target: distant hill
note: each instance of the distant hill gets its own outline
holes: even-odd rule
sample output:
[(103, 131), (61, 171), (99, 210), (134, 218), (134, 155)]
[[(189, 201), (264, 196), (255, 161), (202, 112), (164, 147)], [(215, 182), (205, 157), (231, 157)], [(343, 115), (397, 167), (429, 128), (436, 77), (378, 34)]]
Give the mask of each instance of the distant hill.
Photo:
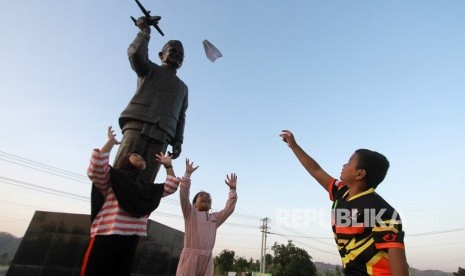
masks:
[[(410, 269), (412, 276), (450, 276), (453, 274), (437, 270), (419, 270), (414, 268), (410, 268)], [(318, 272), (323, 276), (325, 272), (336, 272), (336, 265), (319, 262), (314, 262)], [(338, 267), (341, 269), (341, 266)]]
[(0, 232), (0, 262), (5, 261), (11, 261), (13, 258), (21, 242), (22, 238), (19, 238), (5, 232)]
[(410, 269), (413, 276), (450, 276), (453, 274), (437, 270), (420, 270), (413, 268)]

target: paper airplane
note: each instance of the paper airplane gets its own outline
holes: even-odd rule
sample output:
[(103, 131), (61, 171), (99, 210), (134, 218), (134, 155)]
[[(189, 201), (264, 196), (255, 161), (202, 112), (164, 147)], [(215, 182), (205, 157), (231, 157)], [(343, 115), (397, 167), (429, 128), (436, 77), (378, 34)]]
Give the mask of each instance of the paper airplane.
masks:
[(222, 57), (222, 53), (212, 44), (207, 40), (205, 39), (203, 42), (204, 47), (207, 58), (212, 62), (214, 62), (217, 58)]

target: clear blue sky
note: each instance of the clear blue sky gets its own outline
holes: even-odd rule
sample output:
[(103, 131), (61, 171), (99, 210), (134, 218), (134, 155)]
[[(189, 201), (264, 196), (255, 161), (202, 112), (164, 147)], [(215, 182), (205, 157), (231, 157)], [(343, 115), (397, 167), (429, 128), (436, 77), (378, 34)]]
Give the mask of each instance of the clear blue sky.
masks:
[[(465, 216), (462, 211), (465, 188), (461, 180), (465, 167), (465, 1), (330, 1), (326, 0), (266, 1), (211, 1), (141, 0), (153, 14), (162, 16), (160, 26), (165, 33), (165, 38), (153, 32), (150, 47), (151, 60), (158, 62), (157, 54), (167, 39), (179, 39), (184, 43), (186, 59), (178, 74), (189, 87), (189, 105), (182, 156), (174, 162), (176, 173), (182, 174), (186, 156), (201, 166), (193, 176), (192, 191), (207, 190), (213, 195), (213, 209), (222, 208), (228, 191), (223, 181), (228, 173), (237, 172), (239, 199), (236, 212), (219, 231), (214, 254), (224, 249), (234, 250), (238, 256), (259, 259), (261, 236), (258, 227), (262, 218), (271, 218), (268, 245), (293, 240), (296, 245), (307, 250), (314, 260), (340, 264), (330, 228), (329, 217), (330, 202), (326, 194), (306, 172), (279, 137), (281, 129), (291, 129), (300, 145), (331, 174), (338, 178), (342, 166), (357, 148), (368, 148), (384, 153), (392, 163), (387, 178), (376, 190), (399, 211), (404, 221), (407, 256), (410, 265), (417, 268), (456, 271), (459, 266), (465, 267)], [(90, 184), (85, 176), (91, 150), (105, 143), (107, 126), (112, 125), (118, 130), (117, 118), (135, 91), (136, 77), (128, 63), (126, 49), (138, 31), (128, 16), (139, 17), (141, 13), (134, 1), (52, 1), (0, 1), (0, 124), (2, 128), (0, 139), (0, 229), (22, 237), (35, 210), (75, 213), (89, 213)], [(150, 218), (183, 231), (178, 193), (165, 200)], [(221, 50), (223, 57), (212, 63), (205, 57), (202, 42), (206, 38)], [(163, 171), (157, 180), (163, 182)], [(64, 175), (63, 170), (77, 175)]]

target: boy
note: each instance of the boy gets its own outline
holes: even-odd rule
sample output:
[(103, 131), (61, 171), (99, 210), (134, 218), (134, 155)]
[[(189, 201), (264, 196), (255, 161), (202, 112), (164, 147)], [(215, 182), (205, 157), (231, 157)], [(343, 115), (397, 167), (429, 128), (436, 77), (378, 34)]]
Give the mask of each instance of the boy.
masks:
[(404, 233), (399, 215), (382, 197), (375, 193), (374, 189), (381, 183), (385, 176), (389, 167), (389, 162), (384, 156), (376, 152), (365, 149), (359, 149), (351, 156), (348, 163), (343, 166), (339, 181), (325, 172), (316, 161), (307, 154), (296, 142), (292, 133), (284, 129), (280, 136), (287, 144), (307, 171), (329, 194), (330, 198), (333, 202), (332, 209), (332, 227), (334, 235), (342, 261), (344, 275), (391, 275), (400, 276), (409, 275), (403, 241)]

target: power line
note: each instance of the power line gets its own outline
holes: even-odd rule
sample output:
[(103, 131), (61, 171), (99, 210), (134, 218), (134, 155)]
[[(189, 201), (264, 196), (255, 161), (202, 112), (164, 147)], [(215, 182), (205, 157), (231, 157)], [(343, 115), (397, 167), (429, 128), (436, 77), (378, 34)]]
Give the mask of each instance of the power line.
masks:
[(39, 162), (28, 159), (15, 155), (2, 151), (0, 151), (0, 160), (17, 165), (25, 167), (50, 174), (65, 178), (71, 180), (83, 183), (88, 183), (89, 181), (86, 176), (62, 169), (52, 166)]
[[(32, 169), (71, 180), (76, 181), (83, 183), (89, 184), (89, 180), (87, 176), (62, 169), (39, 162), (35, 161), (6, 152), (0, 150), (0, 160)], [(234, 213), (230, 216), (244, 219), (253, 220), (255, 221), (261, 219), (260, 217), (247, 214)], [(176, 205), (180, 206), (179, 201), (172, 199), (167, 198), (163, 201), (172, 205)]]
[[(89, 184), (89, 180), (86, 176), (42, 163), (25, 158), (9, 153), (0, 150), (0, 160), (17, 165), (22, 166), (49, 174), (59, 176), (71, 180), (83, 183)], [(14, 179), (0, 176), (0, 182), (6, 184), (25, 188), (53, 195), (89, 202), (89, 197), (66, 192)], [(464, 231), (465, 228), (456, 228), (454, 229), (450, 229), (420, 233), (406, 234), (407, 237), (416, 237)], [(330, 238), (301, 235), (288, 235), (280, 233), (269, 233), (276, 235), (297, 238), (319, 240), (334, 239)], [(237, 213), (233, 213), (230, 217), (252, 220), (260, 220), (261, 218), (253, 215)], [(256, 228), (255, 225), (232, 223), (225, 223), (225, 224), (233, 227)], [(166, 197), (163, 201), (173, 205), (180, 206), (180, 202)], [(180, 216), (172, 214), (165, 214), (165, 216), (170, 216), (178, 218)], [(297, 232), (294, 230), (287, 230), (295, 233)]]
[(459, 242), (453, 242), (445, 243), (435, 244), (419, 246), (409, 246), (409, 249), (424, 248), (431, 247), (435, 247), (447, 245), (454, 245), (461, 244), (465, 243), (465, 241), (461, 241)]
[(61, 196), (63, 197), (84, 201), (89, 201), (88, 197), (86, 197), (79, 195), (62, 191), (50, 188), (45, 187), (30, 183), (13, 179), (1, 176), (0, 177), (0, 182), (3, 183), (10, 185), (26, 188), (37, 191), (53, 195)]
[[(88, 196), (83, 196), (54, 189), (45, 187), (38, 185), (1, 176), (0, 177), (0, 183), (4, 183), (4, 184), (16, 186), (29, 189), (29, 190), (33, 190), (52, 195), (60, 196), (73, 199), (89, 202)], [(256, 225), (245, 224), (237, 223), (225, 222), (224, 225), (226, 226), (244, 228), (251, 228), (256, 229)], [(153, 215), (157, 215), (167, 217), (179, 219), (183, 219), (181, 215), (173, 214), (158, 212), (154, 212)], [(173, 199), (169, 200), (165, 199), (162, 201), (169, 201), (166, 202), (170, 204), (181, 205)]]
[[(335, 251), (330, 251), (323, 249), (312, 246), (309, 245), (298, 240), (291, 240), (294, 242), (301, 245), (311, 249), (314, 250), (319, 251), (323, 253), (329, 254), (334, 256), (338, 256), (340, 255), (334, 252)], [(334, 248), (334, 246), (331, 247)]]
[(334, 238), (324, 237), (318, 237), (306, 236), (290, 235), (282, 234), (280, 233), (270, 232), (270, 234), (281, 236), (283, 236), (293, 238), (299, 238), (310, 239), (314, 239), (318, 240), (319, 239), (330, 240), (334, 240)]
[(7, 204), (11, 204), (20, 206), (27, 207), (35, 209), (39, 209), (39, 207), (37, 206), (26, 204), (22, 204), (17, 202), (13, 202), (5, 200), (0, 200), (0, 202), (7, 203)]
[(421, 233), (417, 233), (406, 235), (406, 236), (410, 237), (425, 236), (430, 235), (434, 235), (446, 233), (457, 232), (461, 231), (465, 231), (465, 228), (457, 228), (455, 229), (450, 229), (438, 231), (434, 231)]
[[(308, 244), (298, 240), (292, 240), (296, 243), (304, 246), (311, 249), (325, 253), (332, 255), (339, 255), (331, 251), (323, 249), (313, 246), (308, 245)], [(334, 248), (334, 244), (330, 244), (323, 242), (318, 239), (311, 239), (315, 242), (317, 242), (325, 246), (329, 247)], [(277, 233), (270, 233), (270, 234), (279, 236), (284, 237), (295, 237), (297, 236), (281, 234)], [(292, 229), (288, 229), (288, 231), (293, 232), (299, 234), (298, 232)], [(300, 237), (297, 238), (301, 238), (301, 235)], [(323, 238), (326, 239), (328, 238)]]
[[(441, 234), (454, 232), (465, 231), (465, 226), (464, 228), (446, 229), (447, 230), (434, 231), (419, 233), (407, 234), (404, 236), (408, 237), (412, 237), (423, 236)], [(324, 237), (308, 236), (302, 234), (300, 235), (285, 235), (285, 236), (298, 238), (311, 239), (315, 239), (326, 240), (324, 239), (331, 240), (335, 238)], [(297, 233), (297, 231), (289, 229), (289, 231), (291, 231)], [(276, 233), (270, 233), (273, 234), (278, 234)], [(285, 229), (282, 227), (281, 227), (281, 228)]]

